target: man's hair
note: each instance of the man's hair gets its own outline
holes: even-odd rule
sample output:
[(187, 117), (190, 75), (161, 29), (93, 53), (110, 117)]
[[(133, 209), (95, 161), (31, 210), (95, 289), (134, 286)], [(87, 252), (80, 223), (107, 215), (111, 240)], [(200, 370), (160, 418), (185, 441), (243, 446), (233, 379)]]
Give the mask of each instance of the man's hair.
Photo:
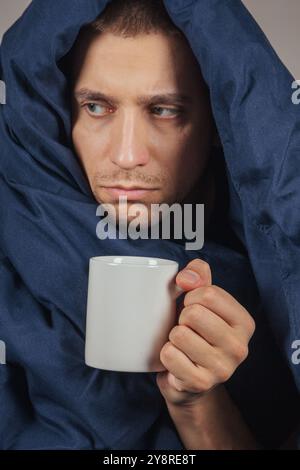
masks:
[(77, 71), (77, 57), (82, 45), (85, 41), (95, 37), (103, 32), (109, 32), (115, 35), (126, 38), (135, 37), (140, 34), (162, 33), (168, 36), (174, 36), (179, 38), (186, 43), (187, 41), (182, 31), (174, 24), (169, 16), (162, 0), (110, 0), (106, 7), (96, 19), (91, 22), (86, 24), (81, 28), (79, 33), (72, 48), (62, 61), (61, 67), (69, 77), (69, 79), (72, 87), (75, 82)]
[(109, 32), (122, 37), (134, 37), (140, 34), (159, 33), (163, 33), (167, 35), (177, 35), (183, 38), (184, 36), (180, 29), (176, 27), (169, 16), (162, 0), (111, 0), (101, 14), (92, 22), (84, 26), (84, 30), (93, 33)]

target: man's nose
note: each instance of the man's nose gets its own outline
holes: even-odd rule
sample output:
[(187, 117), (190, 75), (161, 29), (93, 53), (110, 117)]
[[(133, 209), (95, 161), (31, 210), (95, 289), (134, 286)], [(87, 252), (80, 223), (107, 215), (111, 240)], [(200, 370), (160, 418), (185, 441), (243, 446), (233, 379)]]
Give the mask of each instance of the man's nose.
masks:
[(137, 166), (146, 165), (149, 160), (149, 153), (147, 148), (146, 135), (146, 130), (141, 117), (133, 110), (129, 110), (120, 116), (113, 134), (113, 141), (110, 149), (111, 161), (123, 169), (131, 169)]

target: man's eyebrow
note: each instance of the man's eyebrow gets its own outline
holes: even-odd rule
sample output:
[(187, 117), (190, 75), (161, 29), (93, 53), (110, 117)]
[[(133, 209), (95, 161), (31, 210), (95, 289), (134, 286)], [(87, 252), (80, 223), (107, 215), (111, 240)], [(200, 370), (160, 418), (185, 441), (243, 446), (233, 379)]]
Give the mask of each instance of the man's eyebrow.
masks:
[(116, 100), (113, 96), (96, 91), (91, 90), (89, 89), (83, 88), (76, 91), (74, 93), (75, 98), (76, 98), (81, 101), (85, 100), (96, 101), (104, 100), (114, 102), (115, 104)]
[[(161, 93), (153, 95), (142, 95), (137, 98), (137, 103), (140, 105), (144, 105), (156, 103), (167, 104), (171, 104), (178, 103), (187, 104), (192, 102), (192, 97), (187, 94), (175, 92), (169, 93)], [(75, 97), (80, 101), (86, 100), (93, 101), (107, 101), (118, 106), (119, 102), (114, 96), (100, 92), (101, 91), (91, 90), (86, 88), (82, 88), (74, 92)]]

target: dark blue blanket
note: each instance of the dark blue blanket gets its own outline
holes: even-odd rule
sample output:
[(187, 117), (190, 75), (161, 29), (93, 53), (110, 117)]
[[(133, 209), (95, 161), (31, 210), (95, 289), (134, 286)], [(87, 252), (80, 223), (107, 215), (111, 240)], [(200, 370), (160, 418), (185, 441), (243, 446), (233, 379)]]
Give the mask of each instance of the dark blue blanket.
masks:
[(95, 235), (97, 205), (72, 148), (70, 110), (67, 79), (61, 61), (71, 48), (82, 25), (94, 19), (106, 5), (106, 0), (35, 0), (4, 36), (1, 48), (0, 79), (5, 81), (7, 89), (6, 104), (0, 107), (0, 337), (6, 344), (6, 365), (0, 365), (0, 449), (179, 449), (183, 447), (155, 381), (155, 374), (109, 372), (87, 367), (84, 362), (84, 342), (88, 263), (89, 257), (110, 254), (155, 256), (178, 260), (181, 268), (192, 258), (201, 257), (211, 264), (214, 282), (232, 293), (256, 318), (257, 329), (250, 345), (250, 356), (238, 369), (226, 386), (262, 447), (276, 447), (296, 428), (299, 418), (300, 365), (292, 363), (292, 342), (300, 338), (300, 249), (300, 139), (299, 108), (291, 100), (293, 78), (282, 64), (252, 17), (238, 0), (166, 0), (165, 4), (173, 21), (183, 30), (198, 60), (210, 90), (212, 106), (224, 153), (217, 157), (229, 187), (229, 227), (244, 245), (245, 252), (218, 239), (207, 240), (201, 252), (185, 251), (183, 244), (168, 240), (98, 240)]

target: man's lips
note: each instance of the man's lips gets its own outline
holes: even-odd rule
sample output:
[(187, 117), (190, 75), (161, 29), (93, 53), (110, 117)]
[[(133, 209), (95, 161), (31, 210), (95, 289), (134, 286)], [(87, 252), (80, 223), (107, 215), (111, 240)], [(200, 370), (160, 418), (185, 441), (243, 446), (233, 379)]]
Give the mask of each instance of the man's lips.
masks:
[(137, 200), (144, 196), (148, 193), (155, 190), (157, 188), (144, 188), (134, 187), (130, 188), (118, 187), (106, 187), (102, 186), (102, 190), (103, 189), (111, 196), (116, 199), (120, 197), (121, 196), (127, 196), (127, 200)]

